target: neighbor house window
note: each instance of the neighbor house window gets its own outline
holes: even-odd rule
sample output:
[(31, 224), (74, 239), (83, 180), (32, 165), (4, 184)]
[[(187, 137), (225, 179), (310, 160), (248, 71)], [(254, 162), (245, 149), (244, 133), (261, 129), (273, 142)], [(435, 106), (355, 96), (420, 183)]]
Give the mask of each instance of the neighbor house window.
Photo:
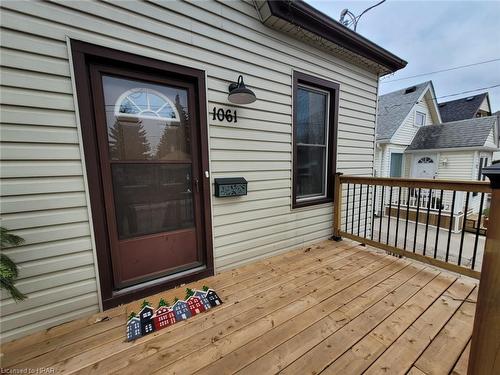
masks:
[(426, 114), (418, 111), (416, 111), (415, 118), (415, 125), (418, 126), (424, 126), (426, 122)]
[(335, 162), (336, 128), (338, 101), (338, 84), (294, 71), (293, 91), (294, 95), (293, 127), (294, 145), (293, 186), (293, 206), (298, 207), (332, 201), (333, 193), (333, 177), (336, 166)]

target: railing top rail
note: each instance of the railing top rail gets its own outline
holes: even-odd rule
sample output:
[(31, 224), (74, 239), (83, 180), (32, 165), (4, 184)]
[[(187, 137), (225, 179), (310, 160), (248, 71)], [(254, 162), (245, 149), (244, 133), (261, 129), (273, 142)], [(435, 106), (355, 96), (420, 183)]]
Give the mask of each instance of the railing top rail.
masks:
[(370, 177), (360, 176), (339, 175), (340, 183), (349, 183), (371, 185), (417, 188), (423, 188), (443, 190), (460, 191), (470, 192), (491, 193), (492, 190), (489, 182), (483, 181), (462, 181), (452, 180), (430, 179), (404, 178), (371, 177)]

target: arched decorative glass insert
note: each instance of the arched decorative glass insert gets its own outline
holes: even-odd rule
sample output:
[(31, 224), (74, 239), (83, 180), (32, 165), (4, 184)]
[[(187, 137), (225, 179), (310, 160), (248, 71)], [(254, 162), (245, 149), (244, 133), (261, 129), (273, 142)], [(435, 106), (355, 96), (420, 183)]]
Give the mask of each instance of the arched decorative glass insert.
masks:
[(177, 109), (173, 102), (165, 95), (151, 88), (141, 88), (139, 87), (128, 90), (122, 94), (120, 96), (116, 102), (114, 110), (116, 118), (138, 118), (164, 120), (170, 122), (180, 122), (180, 117)]
[(434, 163), (433, 159), (429, 157), (421, 157), (423, 158), (419, 159), (417, 163), (420, 164), (427, 164)]

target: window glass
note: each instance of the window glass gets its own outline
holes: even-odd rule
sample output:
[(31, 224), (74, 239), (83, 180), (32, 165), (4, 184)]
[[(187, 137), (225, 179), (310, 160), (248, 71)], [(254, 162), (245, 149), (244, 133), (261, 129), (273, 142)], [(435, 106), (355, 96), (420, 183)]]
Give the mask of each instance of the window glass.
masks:
[(178, 88), (109, 76), (103, 76), (103, 87), (105, 103), (109, 150), (111, 160), (180, 160), (191, 161), (190, 140), (188, 121), (187, 90)]
[(187, 164), (160, 164), (156, 163), (150, 164), (121, 163), (112, 165), (112, 174), (118, 235), (120, 239), (132, 238), (137, 236), (186, 228), (194, 227), (194, 220), (192, 196), (191, 165)]
[(424, 126), (426, 121), (426, 114), (421, 112), (416, 111), (415, 121), (415, 125), (418, 126)]
[(327, 182), (326, 173), (327, 169), (328, 141), (328, 111), (329, 93), (305, 86), (299, 86), (296, 94), (297, 97), (295, 113), (296, 161), (296, 196), (297, 200), (304, 200), (323, 197), (327, 196)]

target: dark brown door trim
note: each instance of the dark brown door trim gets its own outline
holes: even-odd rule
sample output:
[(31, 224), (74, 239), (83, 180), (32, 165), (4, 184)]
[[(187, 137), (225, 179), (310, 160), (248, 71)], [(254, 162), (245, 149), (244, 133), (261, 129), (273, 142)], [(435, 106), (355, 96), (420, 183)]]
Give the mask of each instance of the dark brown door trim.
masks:
[[(93, 224), (103, 308), (105, 309), (153, 294), (172, 287), (214, 274), (210, 194), (210, 179), (205, 177), (205, 171), (209, 171), (208, 144), (208, 131), (206, 115), (206, 84), (204, 71), (103, 47), (98, 46), (79, 41), (71, 40), (71, 46), (76, 88), (84, 150)], [(92, 99), (89, 66), (93, 64), (116, 64), (118, 61), (123, 68), (147, 73), (192, 84), (194, 88), (195, 98), (195, 113), (201, 159), (199, 165), (200, 185), (203, 211), (201, 219), (203, 232), (204, 266), (183, 272), (177, 276), (150, 282), (118, 291), (113, 284), (110, 240), (108, 235), (103, 186), (101, 174), (93, 100)]]

